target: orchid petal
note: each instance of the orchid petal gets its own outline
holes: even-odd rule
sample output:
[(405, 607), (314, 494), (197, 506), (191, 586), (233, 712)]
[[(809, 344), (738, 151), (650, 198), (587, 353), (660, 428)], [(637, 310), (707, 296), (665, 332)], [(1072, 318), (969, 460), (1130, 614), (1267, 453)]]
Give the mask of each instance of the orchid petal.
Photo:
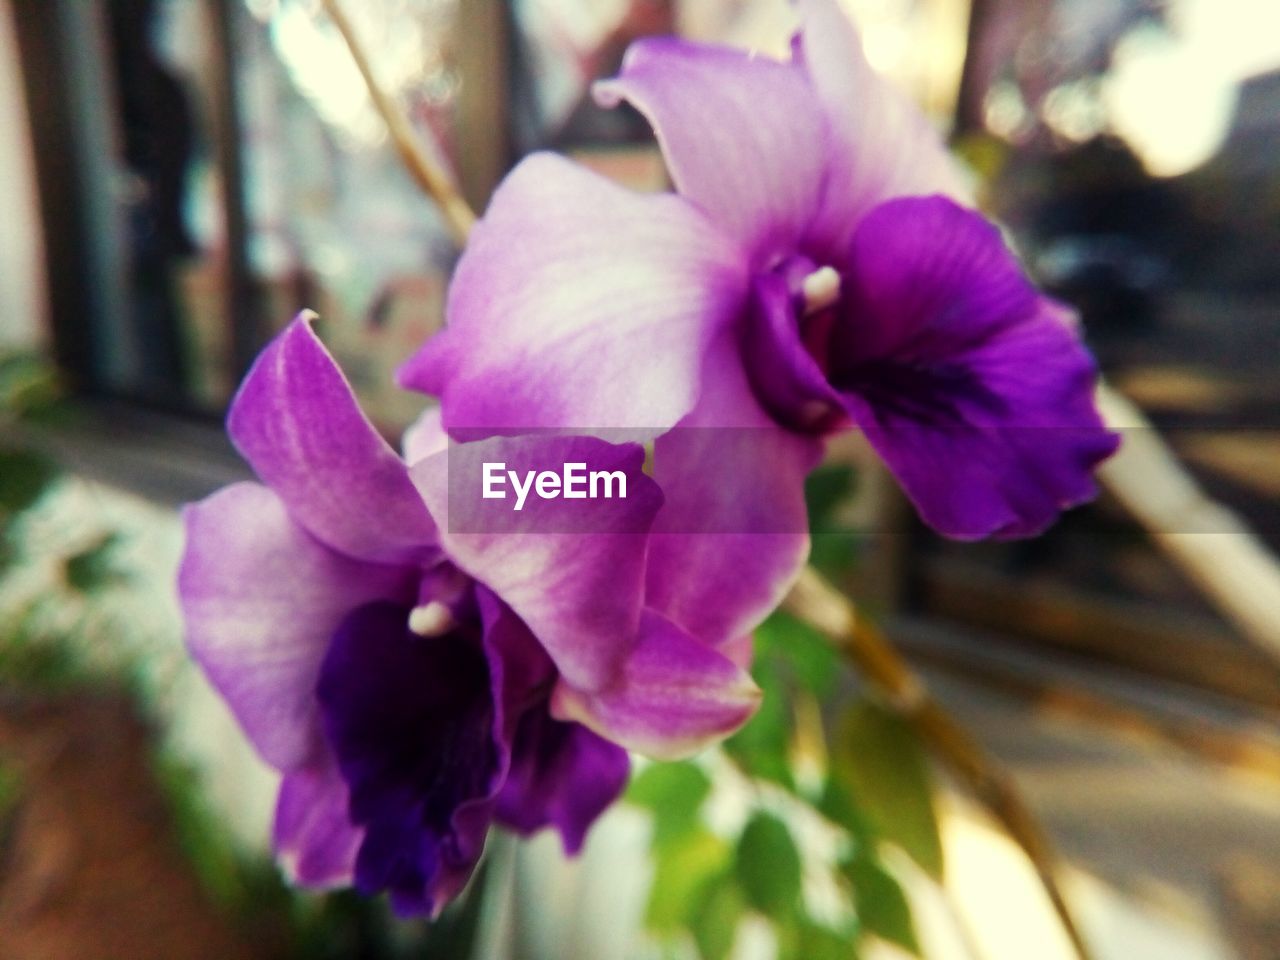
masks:
[(475, 591), (484, 634), (484, 645), (491, 678), (491, 693), (495, 706), (495, 746), (501, 757), (504, 771), (510, 759), (511, 746), (521, 714), (533, 704), (545, 701), (546, 691), (555, 678), (555, 668), (544, 649), (525, 624), (512, 610), (487, 588), (478, 584)]
[(655, 443), (654, 475), (666, 498), (650, 540), (646, 603), (713, 647), (751, 631), (782, 599), (805, 561), (810, 543), (803, 480), (822, 457), (819, 441), (780, 428), (756, 402), (732, 340), (726, 337), (710, 350), (703, 372), (704, 391), (695, 410)]
[[(597, 689), (611, 680), (635, 633), (642, 597), (646, 536), (662, 500), (656, 484), (642, 473), (644, 450), (637, 445), (614, 446), (592, 438), (533, 436), (458, 444), (415, 465), (411, 472), (434, 516), (441, 518), (441, 540), (453, 562), (500, 597), (528, 626), (566, 678), (584, 689)], [(621, 472), (625, 477), (625, 498), (543, 499), (531, 490), (520, 511), (515, 510), (514, 494), (502, 499), (483, 498), (485, 463), (498, 464), (522, 477), (542, 470), (560, 471), (566, 463), (582, 463), (587, 471)]]
[(749, 251), (758, 265), (795, 246), (817, 206), (827, 156), (824, 120), (803, 71), (793, 64), (782, 63), (729, 48), (708, 46), (672, 38), (645, 38), (629, 48), (619, 77), (595, 85), (595, 98), (604, 106), (614, 106), (625, 99), (642, 112), (653, 126), (679, 193), (701, 206), (715, 222)]
[(627, 752), (580, 725), (553, 720), (542, 708), (528, 711), (519, 725), (514, 744), (512, 766), (498, 803), (497, 820), (526, 836), (546, 826), (554, 826), (560, 834), (567, 855), (579, 853), (589, 827), (626, 787), (630, 766)]
[(754, 636), (748, 633), (727, 639), (716, 647), (717, 651), (744, 670), (750, 670), (754, 657)]
[(928, 523), (949, 537), (1026, 536), (1044, 530), (1062, 510), (1094, 497), (1093, 467), (1116, 450), (1119, 438), (1106, 431), (1092, 401), (1096, 368), (1057, 304), (1035, 293), (993, 225), (943, 197), (898, 199), (881, 205), (865, 218), (853, 240), (847, 310), (833, 341), (830, 378), (845, 394), (847, 407)]
[(351, 608), (378, 599), (412, 593), (411, 577), (401, 568), (355, 562), (325, 547), (297, 525), (275, 493), (253, 482), (229, 486), (185, 510), (186, 545), (179, 573), (179, 598), (187, 627), (188, 647), (264, 759), (278, 769), (289, 770), (304, 764), (312, 754), (317, 735), (314, 690), (320, 664), (334, 632)]
[(482, 617), (495, 706), (494, 735), (505, 777), (494, 814), (499, 821), (526, 835), (548, 825), (558, 828), (568, 854), (579, 851), (588, 828), (625, 787), (629, 768), (626, 752), (577, 725), (554, 721), (547, 712), (547, 693), (556, 676), (553, 664), (523, 622), (485, 587), (477, 588), (477, 597)]
[(573, 687), (567, 677), (562, 679), (553, 692), (551, 712), (557, 719), (579, 722), (601, 736), (628, 749), (662, 760), (684, 758), (735, 732), (758, 707), (762, 693), (744, 669), (653, 611), (644, 611), (639, 637), (614, 687), (592, 694)]
[(365, 895), (389, 890), (394, 908), (402, 915), (436, 912), (465, 885), (483, 849), (494, 799), (506, 768), (494, 744), (494, 706), (488, 661), (476, 630), (464, 627), (442, 634), (421, 637), (408, 629), (406, 608), (394, 603), (373, 603), (354, 610), (337, 629), (322, 664), (316, 689), (325, 735), (350, 791), (349, 816), (366, 831), (355, 864), (355, 884)]
[(443, 426), (440, 406), (433, 406), (426, 409), (406, 430), (402, 439), (403, 458), (406, 463), (411, 464), (445, 450), (450, 442)]
[(832, 151), (825, 194), (813, 233), (816, 243), (830, 252), (843, 250), (862, 215), (880, 202), (895, 196), (942, 193), (969, 204), (973, 196), (956, 162), (948, 153), (940, 136), (917, 106), (871, 67), (854, 26), (835, 0), (796, 0), (802, 23), (797, 52), (827, 119)]
[[(778, 274), (765, 274), (756, 279), (749, 326), (742, 349), (749, 377), (760, 401), (779, 422), (804, 433), (825, 434), (849, 425), (839, 394), (830, 384), (825, 373), (802, 339), (800, 324), (812, 320), (799, 318), (786, 279)], [(812, 319), (821, 322), (826, 318), (820, 316)]]
[(295, 883), (312, 888), (331, 888), (349, 885), (352, 881), (357, 853), (363, 837), (363, 830), (351, 823), (348, 813), (348, 789), (331, 760), (327, 755), (321, 763), (287, 773), (282, 781), (276, 807), (273, 842), (277, 857), (286, 873)]
[(407, 476), (405, 465), (362, 413), (347, 381), (313, 331), (305, 313), (279, 334), (258, 358), (233, 401), (228, 417), (228, 430), (236, 446), (264, 483), (280, 494), (292, 517), (313, 535), (339, 552), (361, 559), (386, 562), (430, 556), (434, 543), (434, 524)]
[(483, 220), (476, 226), (452, 281), (447, 309), (448, 325), (399, 371), (403, 385), (441, 396), (446, 429), (473, 428), (492, 434), (541, 427), (571, 427), (577, 432), (599, 435), (608, 428), (635, 428), (637, 437), (660, 433), (691, 408), (696, 398), (698, 367), (705, 344), (741, 303), (746, 284), (740, 253), (696, 208), (679, 197), (636, 195), (561, 158), (539, 153), (523, 161), (501, 184)]

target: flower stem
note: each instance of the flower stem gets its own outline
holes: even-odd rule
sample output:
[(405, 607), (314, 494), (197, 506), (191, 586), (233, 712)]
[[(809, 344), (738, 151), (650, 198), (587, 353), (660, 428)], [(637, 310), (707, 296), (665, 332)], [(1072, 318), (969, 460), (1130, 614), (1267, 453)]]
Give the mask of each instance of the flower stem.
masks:
[(806, 566), (783, 606), (824, 634), (864, 674), (912, 726), (938, 759), (982, 802), (1026, 853), (1034, 866), (1055, 911), (1081, 960), (1091, 960), (1091, 955), (1056, 880), (1058, 858), (1044, 832), (1022, 800), (1008, 775), (1001, 769), (996, 761), (931, 697), (924, 684), (878, 627), (857, 615), (851, 602), (814, 570)]
[(370, 96), (411, 176), (439, 208), (458, 248), (462, 249), (477, 217), (463, 197), (453, 177), (430, 157), (419, 141), (410, 123), (375, 77), (370, 60), (338, 0), (320, 0), (321, 5), (340, 33), (367, 86)]

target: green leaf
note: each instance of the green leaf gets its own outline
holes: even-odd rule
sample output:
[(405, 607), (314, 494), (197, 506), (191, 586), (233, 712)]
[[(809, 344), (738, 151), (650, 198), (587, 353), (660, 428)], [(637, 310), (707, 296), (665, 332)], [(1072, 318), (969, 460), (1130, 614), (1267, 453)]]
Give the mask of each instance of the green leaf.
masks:
[(756, 778), (777, 783), (791, 790), (795, 787), (789, 760), (793, 739), (794, 716), (792, 710), (798, 688), (823, 701), (835, 692), (843, 668), (838, 655), (829, 642), (810, 626), (786, 614), (776, 612), (756, 630), (756, 654), (753, 674), (764, 695), (761, 707), (745, 727), (725, 743), (725, 750), (745, 772)]
[(831, 930), (826, 927), (810, 922), (801, 925), (799, 933), (801, 948), (800, 956), (805, 960), (856, 960), (858, 952), (854, 937)]
[(55, 595), (48, 595), (37, 598), (17, 611), (0, 628), (0, 678), (19, 688), (37, 690), (43, 693), (57, 693), (84, 683), (88, 678), (82, 648), (74, 634), (48, 631), (48, 612), (62, 601)]
[(871, 701), (863, 701), (850, 708), (840, 720), (832, 748), (831, 772), (838, 785), (881, 837), (899, 846), (933, 878), (940, 880), (943, 872), (943, 853), (926, 759), (914, 734), (899, 716)]
[(802, 865), (799, 853), (788, 829), (778, 818), (766, 813), (756, 813), (747, 824), (738, 842), (735, 864), (736, 875), (749, 905), (782, 924), (797, 915), (800, 903)]
[(871, 857), (857, 856), (842, 868), (853, 888), (858, 916), (863, 929), (918, 956), (922, 956), (908, 899), (897, 880), (879, 863)]
[[(865, 813), (858, 808), (843, 780), (834, 770), (827, 780), (823, 793), (816, 805), (816, 809), (829, 820), (845, 828), (860, 846), (874, 842), (874, 829), (869, 822)], [(840, 758), (831, 758), (829, 762), (835, 765), (840, 762)]]
[(113, 532), (104, 535), (91, 547), (65, 560), (64, 571), (66, 581), (72, 588), (84, 593), (92, 593), (127, 579), (127, 575), (120, 567), (117, 560), (117, 550), (123, 539), (120, 534)]
[(705, 892), (705, 897), (692, 922), (691, 932), (702, 960), (726, 960), (732, 949), (740, 920), (745, 910), (745, 902), (732, 872), (727, 872), (719, 878), (711, 882)]
[(779, 960), (857, 960), (858, 954), (857, 941), (858, 929), (855, 923), (846, 931), (838, 932), (816, 922), (807, 916), (801, 916), (792, 924), (775, 927), (777, 939)]
[(731, 849), (725, 841), (704, 829), (698, 829), (681, 837), (679, 842), (654, 847), (655, 873), (646, 916), (646, 924), (652, 931), (663, 934), (672, 934), (691, 926), (701, 904), (704, 887), (725, 870), (730, 861)]
[(47, 458), (28, 449), (0, 449), (0, 512), (12, 515), (22, 512), (35, 504), (47, 491), (59, 475), (58, 468)]
[(854, 567), (863, 538), (840, 521), (839, 508), (853, 493), (856, 483), (856, 472), (848, 464), (835, 464), (821, 467), (812, 473), (806, 481), (806, 501), (808, 506), (811, 540), (810, 563), (825, 574), (838, 577)]
[(232, 904), (239, 892), (240, 862), (230, 835), (224, 830), (210, 805), (195, 767), (170, 752), (163, 752), (152, 759), (153, 770), (158, 784), (167, 800), (177, 841), (200, 880), (216, 899), (225, 904)]
[(724, 743), (724, 749), (743, 771), (755, 778), (780, 784), (788, 789), (792, 788), (792, 776), (788, 761), (788, 752), (791, 735), (792, 720), (786, 687), (779, 676), (772, 657), (762, 656), (757, 658), (753, 674), (763, 693), (760, 707), (744, 727)]
[(852, 466), (845, 464), (830, 464), (821, 466), (812, 472), (805, 481), (805, 495), (808, 511), (810, 531), (815, 532), (824, 532), (832, 529), (832, 522), (840, 504), (852, 495), (856, 481), (856, 474)]
[(20, 417), (31, 419), (44, 414), (57, 400), (61, 392), (53, 366), (35, 353), (18, 352), (2, 352), (0, 356), (0, 412), (13, 414)]
[(653, 763), (633, 778), (626, 794), (627, 801), (652, 811), (654, 821), (654, 846), (663, 846), (698, 828), (700, 809), (710, 791), (711, 785), (707, 775), (694, 764), (687, 762)]
[(856, 567), (865, 538), (860, 532), (827, 530), (812, 534), (809, 560), (810, 564), (828, 577), (838, 581)]
[(794, 681), (820, 699), (827, 699), (834, 691), (842, 669), (840, 658), (833, 644), (812, 626), (788, 614), (779, 612), (770, 617), (757, 629), (756, 638), (767, 656), (785, 664), (787, 672)]

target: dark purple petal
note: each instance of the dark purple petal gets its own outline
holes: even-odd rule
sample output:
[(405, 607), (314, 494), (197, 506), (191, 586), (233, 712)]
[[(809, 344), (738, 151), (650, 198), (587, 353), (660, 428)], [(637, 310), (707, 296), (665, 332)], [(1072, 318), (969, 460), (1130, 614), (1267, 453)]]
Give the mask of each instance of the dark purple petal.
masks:
[(596, 100), (609, 107), (627, 99), (648, 118), (655, 130), (672, 177), (680, 193), (704, 208), (713, 220), (748, 250), (757, 266), (768, 266), (771, 259), (794, 247), (815, 212), (827, 159), (825, 122), (803, 71), (793, 64), (779, 62), (732, 49), (702, 45), (671, 38), (648, 38), (635, 42), (628, 51), (619, 77), (595, 85)]
[[(531, 436), (452, 445), (448, 451), (415, 464), (412, 473), (434, 515), (441, 518), (441, 542), (456, 565), (488, 587), (525, 622), (568, 681), (585, 689), (598, 689), (612, 680), (634, 637), (642, 599), (646, 534), (662, 501), (657, 486), (642, 471), (644, 452), (638, 445), (615, 446), (590, 438)], [(627, 481), (626, 499), (541, 499), (532, 493), (517, 513), (513, 499), (483, 499), (482, 463), (502, 463), (522, 476), (531, 470), (561, 470), (565, 463), (581, 462), (591, 471), (622, 471)]]
[(357, 853), (363, 838), (363, 830), (351, 823), (348, 813), (348, 789), (326, 749), (318, 762), (286, 774), (282, 781), (276, 807), (273, 845), (280, 863), (293, 882), (309, 887), (329, 888), (349, 885), (353, 879)]
[(188, 647), (264, 759), (280, 770), (291, 770), (309, 761), (317, 738), (314, 691), (320, 664), (332, 634), (351, 609), (377, 599), (413, 596), (412, 571), (376, 564), (359, 563), (329, 549), (292, 521), (279, 497), (256, 483), (235, 484), (184, 510), (186, 540), (178, 581)]
[(462, 627), (434, 636), (420, 636), (407, 629), (408, 607), (379, 602), (355, 610), (338, 628), (322, 665), (317, 690), (325, 736), (350, 791), (349, 818), (366, 831), (355, 867), (356, 886), (367, 895), (387, 889), (399, 913), (432, 913), (462, 889), (482, 852), (489, 816), (459, 817), (460, 810), (489, 803), (504, 772), (494, 742), (494, 709), (488, 664), (477, 628)]
[(971, 201), (971, 193), (955, 160), (949, 156), (940, 136), (914, 103), (870, 66), (852, 23), (835, 0), (796, 0), (802, 23), (797, 52), (827, 120), (831, 141), (830, 167), (819, 218), (812, 233), (815, 246), (832, 254), (843, 250), (863, 214), (882, 201), (900, 195), (944, 193), (966, 203)]
[(490, 674), (490, 693), (495, 706), (495, 748), (500, 756), (502, 769), (506, 771), (511, 755), (511, 745), (521, 718), (529, 710), (545, 710), (548, 697), (556, 679), (556, 670), (546, 652), (526, 626), (509, 607), (482, 585), (475, 589), (483, 632), (483, 641)]
[(613, 687), (593, 694), (574, 688), (562, 678), (553, 694), (551, 712), (557, 719), (579, 722), (616, 744), (658, 759), (684, 758), (731, 734), (750, 718), (759, 704), (761, 692), (743, 668), (653, 611), (644, 611), (638, 640)]
[(497, 820), (525, 836), (549, 825), (559, 830), (566, 852), (572, 856), (580, 850), (589, 826), (624, 790), (630, 769), (627, 751), (603, 739), (581, 725), (553, 720), (544, 708), (527, 711), (520, 722), (513, 745), (511, 770), (498, 802)]
[[(779, 422), (794, 430), (822, 435), (849, 423), (839, 394), (830, 384), (823, 369), (804, 340), (808, 325), (829, 326), (834, 315), (830, 309), (806, 319), (787, 278), (776, 272), (757, 277), (747, 331), (742, 350), (748, 376), (759, 400)], [(820, 338), (822, 329), (814, 332)]]
[(309, 314), (303, 314), (273, 340), (258, 358), (233, 401), (228, 417), (228, 430), (236, 446), (262, 480), (280, 495), (294, 519), (322, 542), (353, 557), (383, 562), (430, 558), (435, 555), (433, 523), (407, 475), (405, 465), (359, 409), (350, 386), (312, 330)]
[(748, 633), (780, 602), (806, 559), (809, 542), (803, 479), (822, 457), (819, 441), (780, 428), (755, 400), (733, 341), (726, 337), (713, 346), (703, 371), (704, 391), (695, 410), (655, 443), (654, 475), (666, 498), (657, 517), (649, 549), (646, 603), (707, 644), (717, 646)]
[(1119, 438), (1105, 430), (1093, 402), (1096, 370), (1088, 353), (1064, 319), (1060, 306), (1036, 294), (993, 225), (946, 199), (937, 197), (890, 200), (867, 215), (853, 240), (843, 318), (832, 339), (829, 375), (846, 396), (849, 412), (890, 467), (926, 521), (946, 535), (962, 538), (1027, 536), (1045, 529), (1060, 511), (1094, 497), (1093, 467), (1116, 450)]
[(406, 386), (441, 396), (446, 429), (473, 428), (497, 434), (538, 427), (570, 427), (583, 434), (624, 426), (652, 436), (676, 422), (695, 403), (700, 357), (713, 332), (735, 314), (745, 291), (745, 257), (691, 204), (676, 196), (646, 196), (632, 193), (561, 158), (539, 153), (523, 161), (503, 182), (473, 233), (452, 281), (447, 308), (448, 326), (402, 368), (399, 379)]

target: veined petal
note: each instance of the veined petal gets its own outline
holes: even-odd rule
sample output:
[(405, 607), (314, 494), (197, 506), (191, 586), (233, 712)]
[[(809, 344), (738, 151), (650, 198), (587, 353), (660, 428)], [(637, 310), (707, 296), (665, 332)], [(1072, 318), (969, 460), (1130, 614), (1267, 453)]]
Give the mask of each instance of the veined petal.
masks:
[(723, 337), (710, 350), (703, 372), (703, 393), (693, 412), (655, 442), (654, 475), (665, 496), (650, 540), (646, 603), (704, 642), (714, 647), (748, 633), (780, 602), (807, 558), (809, 539), (803, 480), (821, 458), (821, 442), (781, 428), (760, 408), (749, 385), (733, 338)]
[(404, 569), (354, 561), (327, 548), (293, 522), (279, 496), (255, 483), (239, 483), (226, 488), (184, 510), (186, 543), (179, 573), (179, 597), (186, 624), (188, 647), (264, 759), (281, 771), (294, 769), (309, 761), (317, 738), (315, 689), (319, 666), (335, 630), (350, 610), (372, 600), (413, 594), (412, 576)]
[(664, 760), (684, 758), (733, 733), (753, 714), (762, 697), (750, 674), (719, 652), (707, 646), (655, 612), (644, 611), (639, 638), (614, 686), (593, 694), (575, 688), (564, 677), (553, 693), (551, 712), (554, 717), (583, 724), (606, 739), (642, 754)]
[(848, 301), (831, 349), (831, 380), (845, 394), (848, 411), (892, 470), (927, 522), (946, 535), (962, 538), (1027, 536), (1043, 530), (1065, 509), (1095, 496), (1092, 468), (1116, 450), (1119, 438), (1105, 429), (1093, 402), (1095, 366), (1058, 305), (1036, 293), (993, 225), (943, 197), (898, 199), (879, 206), (865, 218), (853, 240)]
[(948, 153), (940, 136), (916, 105), (870, 66), (855, 28), (836, 0), (796, 0), (802, 23), (797, 52), (823, 110), (832, 139), (829, 172), (819, 218), (812, 233), (817, 245), (829, 252), (842, 251), (862, 215), (879, 202), (896, 196), (942, 193), (969, 204), (973, 197), (957, 163)]
[(539, 427), (567, 427), (584, 434), (625, 426), (649, 437), (667, 428), (692, 407), (697, 395), (697, 373), (709, 337), (738, 310), (745, 292), (745, 256), (692, 205), (678, 197), (637, 195), (559, 157), (540, 153), (523, 160), (498, 189), (484, 218), (475, 228), (452, 281), (447, 308), (448, 325), (399, 371), (403, 385), (441, 396), (446, 429), (473, 428), (492, 435)]
[[(577, 686), (593, 691), (610, 682), (634, 636), (641, 606), (647, 534), (663, 499), (655, 483), (641, 472), (645, 453), (638, 444), (615, 446), (589, 437), (528, 436), (458, 444), (415, 465), (411, 472), (434, 516), (440, 518), (441, 543), (454, 564), (485, 585), (528, 626), (564, 676)], [(519, 511), (510, 471), (523, 481), (542, 471), (561, 473), (565, 464), (582, 465), (583, 475), (595, 472), (614, 474), (608, 498), (602, 481), (596, 498), (544, 498), (531, 486)], [(503, 498), (485, 498), (485, 464), (492, 464), (503, 478)]]
[(352, 881), (357, 853), (363, 836), (363, 829), (352, 824), (348, 814), (348, 788), (327, 753), (315, 764), (284, 774), (277, 801), (273, 837), (273, 846), (281, 866), (294, 883), (313, 888), (331, 888), (349, 885)]
[(595, 85), (595, 97), (602, 105), (613, 106), (625, 99), (643, 113), (653, 126), (678, 191), (700, 206), (750, 253), (757, 266), (794, 247), (816, 210), (827, 156), (825, 122), (803, 71), (797, 66), (731, 49), (668, 38), (645, 38), (634, 43), (627, 52), (619, 77)]
[(310, 314), (303, 314), (273, 340), (258, 358), (234, 399), (228, 417), (228, 430), (235, 445), (263, 481), (280, 495), (292, 517), (318, 539), (351, 557), (384, 562), (429, 557), (434, 551), (434, 525), (407, 475), (405, 464), (364, 416), (343, 374), (310, 328)]

